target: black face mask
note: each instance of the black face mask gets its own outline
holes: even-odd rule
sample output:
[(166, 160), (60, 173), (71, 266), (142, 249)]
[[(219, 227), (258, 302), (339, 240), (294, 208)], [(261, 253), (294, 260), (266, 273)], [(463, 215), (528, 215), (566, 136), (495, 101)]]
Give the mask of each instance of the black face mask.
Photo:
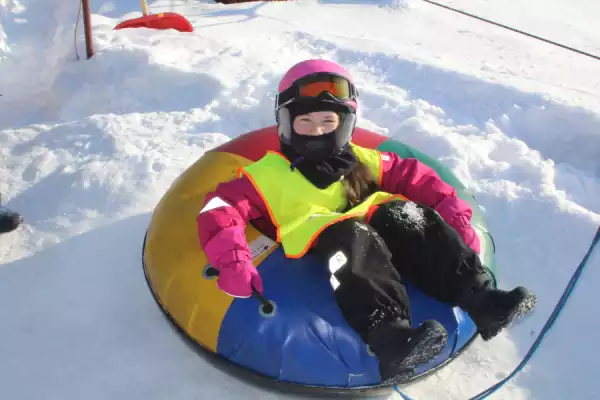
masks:
[[(298, 135), (291, 126), (292, 136), (289, 144), (281, 142), (281, 151), (290, 161), (292, 171), (296, 168), (314, 185), (321, 189), (325, 189), (350, 173), (356, 165), (357, 160), (350, 146), (346, 145), (342, 150), (336, 151), (335, 135), (336, 131), (322, 135), (316, 136)], [(342, 114), (344, 110), (327, 103), (319, 102), (299, 102), (290, 104), (287, 108), (290, 113), (290, 120), (293, 121), (296, 116), (317, 111), (330, 111)]]
[(317, 162), (328, 158), (334, 155), (335, 149), (335, 138), (334, 133), (330, 133), (322, 135), (315, 136), (299, 135), (294, 132), (291, 139), (291, 144), (296, 156), (301, 157), (312, 162)]
[(334, 153), (333, 139), (327, 138), (322, 138), (327, 136), (334, 137), (330, 134), (311, 137), (294, 134), (294, 136), (302, 136), (300, 140), (302, 146), (298, 148), (288, 145), (282, 142), (281, 147), (282, 152), (291, 162), (291, 170), (298, 169), (304, 176), (308, 180), (314, 185), (320, 189), (324, 189), (348, 175), (353, 170), (357, 163), (357, 160), (350, 146), (347, 146), (341, 151)]

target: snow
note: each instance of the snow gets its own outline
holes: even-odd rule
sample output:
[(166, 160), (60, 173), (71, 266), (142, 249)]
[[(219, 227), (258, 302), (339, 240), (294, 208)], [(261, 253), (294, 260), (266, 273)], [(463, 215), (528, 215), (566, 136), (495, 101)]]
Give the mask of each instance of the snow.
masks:
[(417, 204), (411, 201), (407, 201), (404, 205), (402, 209), (404, 215), (401, 216), (401, 219), (405, 214), (406, 218), (405, 220), (407, 225), (416, 230), (421, 231), (423, 230), (425, 222), (425, 218), (422, 209), (417, 206)]
[[(140, 263), (141, 241), (154, 207), (176, 177), (205, 152), (241, 134), (274, 123), (272, 108), (277, 80), (295, 61), (315, 57), (330, 58), (348, 67), (361, 91), (359, 125), (403, 141), (440, 160), (471, 188), (483, 209), (497, 247), (498, 276), (502, 287), (526, 285), (540, 297), (535, 314), (490, 342), (479, 341), (454, 363), (428, 378), (403, 389), (415, 399), (468, 399), (510, 373), (532, 344), (590, 243), (600, 219), (600, 62), (417, 0), (354, 1), (332, 0), (223, 5), (206, 1), (165, 0), (151, 3), (151, 12), (174, 11), (186, 16), (197, 29), (193, 34), (143, 29), (112, 31), (117, 22), (140, 15), (138, 0), (92, 1), (95, 57), (85, 61), (82, 23), (76, 37), (81, 60), (75, 59), (73, 34), (78, 10), (75, 2), (52, 0), (0, 0), (0, 193), (7, 206), (24, 214), (26, 223), (15, 232), (0, 236), (0, 383), (6, 398), (165, 399), (219, 398), (280, 399), (287, 397), (234, 379), (191, 350), (170, 327), (147, 289)], [(600, 323), (593, 308), (599, 298), (593, 283), (600, 279), (600, 256), (592, 260), (560, 318), (524, 371), (498, 392), (497, 398), (524, 399), (600, 398), (594, 381), (600, 362), (595, 352)], [(483, 2), (448, 0), (443, 3), (600, 56), (599, 4), (594, 0), (490, 0)]]

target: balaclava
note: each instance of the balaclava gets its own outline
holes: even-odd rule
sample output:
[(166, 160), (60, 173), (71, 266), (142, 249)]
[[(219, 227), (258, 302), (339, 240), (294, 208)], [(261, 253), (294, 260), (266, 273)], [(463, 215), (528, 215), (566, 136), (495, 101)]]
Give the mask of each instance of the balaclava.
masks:
[(313, 112), (324, 111), (336, 112), (340, 117), (340, 124), (336, 130), (340, 129), (343, 119), (348, 117), (349, 112), (345, 106), (316, 100), (306, 101), (301, 100), (286, 105), (290, 115), (290, 121), (292, 132), (290, 144), (281, 142), (282, 153), (292, 162), (292, 170), (296, 168), (312, 183), (320, 189), (324, 189), (343, 178), (352, 171), (356, 164), (357, 160), (349, 144), (345, 146), (340, 150), (336, 151), (335, 142), (336, 131), (318, 136), (299, 135), (293, 129), (293, 121), (297, 116)]

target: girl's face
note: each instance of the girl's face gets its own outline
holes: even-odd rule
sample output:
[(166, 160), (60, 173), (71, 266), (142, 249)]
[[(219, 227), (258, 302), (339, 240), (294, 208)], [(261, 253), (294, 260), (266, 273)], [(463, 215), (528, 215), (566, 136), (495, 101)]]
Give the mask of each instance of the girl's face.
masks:
[(300, 135), (311, 136), (319, 136), (333, 132), (339, 126), (340, 118), (337, 113), (329, 111), (320, 111), (318, 112), (314, 112), (297, 116), (294, 120), (293, 124), (293, 128), (296, 133)]

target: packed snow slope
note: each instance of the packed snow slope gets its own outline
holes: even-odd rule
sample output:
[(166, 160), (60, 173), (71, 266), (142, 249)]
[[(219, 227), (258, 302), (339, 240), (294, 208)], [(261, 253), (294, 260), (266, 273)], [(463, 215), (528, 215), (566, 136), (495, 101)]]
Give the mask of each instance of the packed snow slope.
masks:
[[(538, 294), (539, 305), (532, 317), (488, 343), (479, 340), (464, 355), (437, 374), (403, 389), (416, 399), (467, 399), (502, 378), (518, 364), (539, 332), (584, 253), (600, 220), (600, 62), (416, 0), (350, 1), (335, 0), (252, 3), (228, 6), (205, 1), (165, 1), (152, 3), (151, 12), (176, 11), (191, 20), (197, 30), (192, 34), (141, 29), (113, 31), (117, 22), (140, 15), (137, 0), (92, 1), (95, 57), (86, 61), (81, 23), (76, 38), (81, 59), (76, 61), (73, 36), (79, 3), (53, 0), (0, 0), (0, 192), (6, 205), (22, 213), (26, 223), (15, 232), (0, 237), (0, 385), (4, 399), (90, 399), (280, 399), (286, 396), (250, 386), (224, 373), (188, 348), (163, 317), (146, 286), (140, 261), (142, 239), (154, 207), (174, 179), (205, 152), (245, 132), (273, 124), (273, 104), (277, 80), (294, 62), (313, 57), (332, 59), (349, 68), (361, 92), (359, 125), (413, 146), (439, 159), (472, 189), (485, 213), (497, 247), (498, 277), (503, 288), (525, 284)], [(600, 366), (597, 350), (600, 257), (595, 256), (557, 324), (525, 370), (496, 394), (496, 399), (529, 399), (600, 398), (595, 379)], [(444, 3), (595, 54), (600, 53), (600, 31), (595, 16), (600, 10), (596, 0), (485, 1), (449, 0)]]

